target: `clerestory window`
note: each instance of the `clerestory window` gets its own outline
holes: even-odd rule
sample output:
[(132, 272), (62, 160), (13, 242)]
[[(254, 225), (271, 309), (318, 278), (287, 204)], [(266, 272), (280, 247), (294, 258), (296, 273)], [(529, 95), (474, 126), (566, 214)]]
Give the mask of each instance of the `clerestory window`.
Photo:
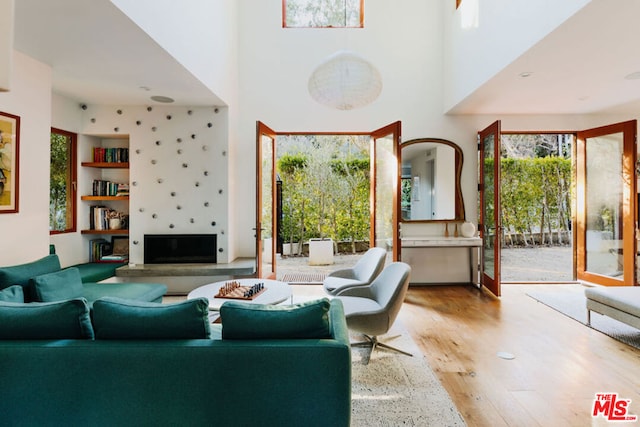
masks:
[(364, 28), (364, 0), (283, 0), (283, 28)]

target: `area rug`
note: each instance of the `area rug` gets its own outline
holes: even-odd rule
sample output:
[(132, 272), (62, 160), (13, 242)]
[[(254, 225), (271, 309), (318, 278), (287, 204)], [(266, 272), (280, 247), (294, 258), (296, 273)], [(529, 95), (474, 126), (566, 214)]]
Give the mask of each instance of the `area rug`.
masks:
[[(413, 357), (385, 350), (375, 350), (368, 365), (364, 365), (369, 349), (357, 347), (352, 349), (352, 426), (380, 427), (395, 426), (466, 426), (465, 422), (448, 394), (438, 380), (427, 362), (406, 330), (397, 321), (389, 334), (381, 337), (381, 341), (388, 341), (387, 337), (400, 336), (389, 341), (390, 345), (412, 353)], [(352, 342), (361, 341), (361, 336), (354, 334), (351, 338)]]
[[(544, 287), (544, 289), (528, 292), (527, 295), (565, 315), (585, 325), (587, 320), (586, 299), (584, 294), (585, 286), (579, 285), (550, 285)], [(592, 312), (590, 327), (617, 340), (636, 348), (640, 349), (640, 330), (627, 325), (614, 319)]]
[(282, 277), (281, 281), (289, 283), (291, 285), (322, 284), (326, 276), (326, 273), (287, 273)]

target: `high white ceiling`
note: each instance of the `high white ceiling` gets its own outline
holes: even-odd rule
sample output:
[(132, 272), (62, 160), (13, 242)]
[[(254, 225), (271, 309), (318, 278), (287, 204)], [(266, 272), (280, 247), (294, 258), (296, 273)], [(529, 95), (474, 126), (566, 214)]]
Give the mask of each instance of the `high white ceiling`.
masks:
[[(609, 0), (594, 0), (519, 58), (487, 82), (450, 112), (461, 114), (619, 114), (633, 114), (634, 118), (640, 110), (640, 75), (634, 80), (624, 79), (631, 73), (640, 73), (640, 26), (637, 21), (640, 14), (640, 0), (627, 0), (613, 2)], [(521, 77), (521, 73), (531, 73), (530, 77)]]
[[(221, 105), (222, 101), (107, 0), (16, 0), (15, 49), (52, 66), (54, 91), (81, 102), (116, 105), (149, 104), (152, 94), (175, 98), (177, 105)], [(640, 79), (630, 80), (624, 77), (640, 70), (640, 26), (636, 22), (640, 13), (640, 0), (627, 0), (613, 4), (610, 0), (595, 0), (451, 110), (452, 114), (559, 114), (626, 113), (636, 115), (640, 108)], [(524, 72), (532, 73), (528, 78), (519, 77)]]
[(15, 0), (15, 49), (52, 67), (54, 91), (80, 102), (110, 105), (141, 105), (152, 104), (150, 97), (154, 95), (166, 96), (175, 99), (175, 105), (223, 105), (221, 101), (204, 85), (190, 73), (108, 0)]

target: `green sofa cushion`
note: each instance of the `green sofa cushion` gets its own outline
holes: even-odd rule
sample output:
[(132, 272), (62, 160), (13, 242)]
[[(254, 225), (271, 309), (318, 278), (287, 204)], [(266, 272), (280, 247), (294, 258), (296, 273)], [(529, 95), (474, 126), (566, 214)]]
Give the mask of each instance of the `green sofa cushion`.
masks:
[[(4, 267), (0, 267), (0, 290), (10, 286), (18, 284), (26, 288), (29, 286), (29, 280), (36, 276), (53, 272), (60, 270), (60, 263), (57, 255), (52, 254), (32, 262), (13, 266)], [(25, 293), (25, 297), (31, 296), (26, 292)]]
[(271, 305), (255, 304), (239, 301), (231, 301), (223, 303), (220, 309), (220, 313), (222, 324), (222, 339), (293, 339), (316, 338), (327, 338), (331, 336), (330, 330), (329, 315), (330, 301), (326, 298), (292, 305)]
[(23, 303), (24, 301), (24, 294), (22, 286), (18, 285), (14, 285), (1, 290), (0, 291), (0, 301), (8, 302)]
[(130, 283), (83, 283), (84, 292), (83, 295), (88, 301), (91, 306), (95, 300), (105, 297), (116, 297), (131, 300), (149, 302), (162, 302), (162, 297), (167, 292), (167, 288), (164, 284), (148, 283)]
[(55, 272), (37, 276), (31, 279), (31, 283), (33, 295), (36, 301), (47, 302), (59, 301), (83, 297), (83, 286), (80, 274), (77, 268), (68, 268)]
[(210, 328), (208, 314), (208, 300), (204, 298), (198, 298), (170, 304), (134, 301), (113, 297), (107, 297), (96, 300), (93, 304), (92, 317), (96, 339), (197, 339), (210, 338)]
[(7, 340), (40, 340), (63, 339), (92, 339), (94, 336), (87, 302), (82, 298), (64, 301), (41, 303), (37, 302), (31, 303), (22, 303), (0, 302), (0, 339)]

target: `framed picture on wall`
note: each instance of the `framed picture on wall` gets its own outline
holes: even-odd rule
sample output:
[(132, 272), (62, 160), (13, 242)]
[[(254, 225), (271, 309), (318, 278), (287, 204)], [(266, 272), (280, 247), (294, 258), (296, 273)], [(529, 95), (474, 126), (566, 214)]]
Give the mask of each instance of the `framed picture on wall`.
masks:
[(4, 112), (0, 112), (0, 213), (18, 213), (19, 172), (18, 170), (19, 160), (19, 141), (20, 117), (10, 114)]

